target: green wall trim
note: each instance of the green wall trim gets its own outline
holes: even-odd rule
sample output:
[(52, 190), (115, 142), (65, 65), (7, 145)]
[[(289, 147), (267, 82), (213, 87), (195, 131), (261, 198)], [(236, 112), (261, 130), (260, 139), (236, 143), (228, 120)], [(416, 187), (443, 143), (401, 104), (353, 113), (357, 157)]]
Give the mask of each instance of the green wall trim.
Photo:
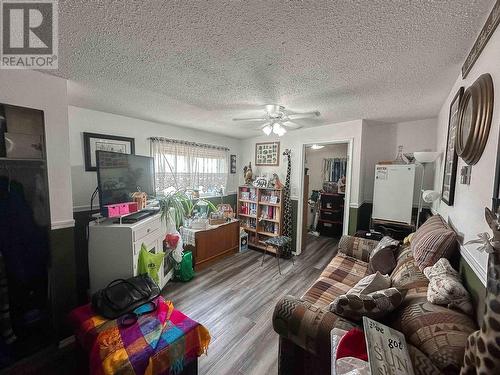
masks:
[(74, 244), (74, 229), (71, 227), (61, 229), (51, 230), (49, 236), (51, 257), (50, 272), (50, 292), (52, 296), (52, 307), (54, 323), (57, 338), (62, 339), (72, 333), (67, 325), (67, 315), (77, 305), (76, 278), (75, 249)]
[(357, 230), (358, 224), (358, 208), (349, 207), (349, 214), (348, 233), (350, 235), (354, 235)]
[(229, 194), (222, 197), (216, 197), (206, 198), (206, 200), (211, 202), (212, 203), (216, 206), (222, 203), (226, 204), (230, 204), (233, 208), (234, 211), (237, 212), (236, 208), (237, 202), (237, 194), (235, 193), (231, 193), (233, 194)]
[(464, 258), (460, 256), (459, 271), (464, 285), (471, 295), (473, 306), (475, 306), (476, 317), (479, 327), (482, 322), (482, 318), (484, 313), (484, 305), (486, 293), (486, 288), (472, 269)]

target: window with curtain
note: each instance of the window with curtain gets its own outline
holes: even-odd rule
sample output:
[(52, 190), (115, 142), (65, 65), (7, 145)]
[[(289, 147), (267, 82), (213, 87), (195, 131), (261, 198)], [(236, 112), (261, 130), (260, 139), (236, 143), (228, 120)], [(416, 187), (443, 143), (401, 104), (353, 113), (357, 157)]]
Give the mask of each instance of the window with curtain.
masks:
[(346, 177), (347, 167), (347, 158), (324, 158), (323, 161), (323, 181), (337, 182), (341, 177)]
[(224, 147), (188, 142), (163, 138), (151, 138), (151, 154), (154, 159), (155, 169), (155, 180), (157, 193), (161, 194), (173, 189), (178, 190), (198, 190), (201, 196), (211, 196), (220, 195), (221, 191), (225, 191), (228, 177), (228, 149)]

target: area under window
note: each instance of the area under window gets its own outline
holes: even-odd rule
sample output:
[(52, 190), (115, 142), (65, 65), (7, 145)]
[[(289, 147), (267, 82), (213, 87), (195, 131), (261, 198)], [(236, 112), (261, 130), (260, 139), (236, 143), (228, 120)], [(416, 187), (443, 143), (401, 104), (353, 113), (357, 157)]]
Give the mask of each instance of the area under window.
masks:
[(197, 192), (201, 197), (216, 196), (220, 195), (225, 191), (228, 177), (228, 149), (224, 147), (189, 142), (163, 138), (151, 138), (151, 154), (154, 159), (155, 167), (155, 180), (156, 190), (158, 194), (165, 194), (172, 191), (183, 190)]

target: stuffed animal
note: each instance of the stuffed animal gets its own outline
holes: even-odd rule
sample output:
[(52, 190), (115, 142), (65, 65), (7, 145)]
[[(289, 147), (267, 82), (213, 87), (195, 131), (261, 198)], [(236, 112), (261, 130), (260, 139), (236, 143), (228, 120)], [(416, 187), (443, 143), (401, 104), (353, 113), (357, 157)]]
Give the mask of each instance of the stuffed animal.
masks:
[(282, 189), (284, 185), (283, 184), (280, 180), (277, 174), (275, 173), (273, 173), (273, 176), (271, 180), (270, 181), (270, 187), (272, 187), (276, 189)]
[(245, 184), (250, 185), (252, 184), (253, 176), (251, 161), (248, 166), (244, 166), (243, 171), (243, 175), (245, 180)]

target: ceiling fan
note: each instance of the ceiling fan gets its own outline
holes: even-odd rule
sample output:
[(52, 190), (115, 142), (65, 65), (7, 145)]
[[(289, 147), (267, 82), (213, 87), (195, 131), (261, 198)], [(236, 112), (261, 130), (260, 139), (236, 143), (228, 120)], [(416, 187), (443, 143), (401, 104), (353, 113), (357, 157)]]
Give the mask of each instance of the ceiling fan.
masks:
[(303, 126), (293, 121), (293, 120), (307, 118), (312, 118), (320, 116), (320, 112), (316, 111), (301, 113), (296, 113), (285, 109), (285, 107), (280, 105), (265, 105), (265, 113), (262, 117), (256, 118), (233, 118), (233, 121), (253, 121), (264, 122), (256, 126), (256, 128), (260, 129), (267, 135), (273, 133), (279, 136), (284, 135), (287, 131), (287, 129), (298, 129)]

